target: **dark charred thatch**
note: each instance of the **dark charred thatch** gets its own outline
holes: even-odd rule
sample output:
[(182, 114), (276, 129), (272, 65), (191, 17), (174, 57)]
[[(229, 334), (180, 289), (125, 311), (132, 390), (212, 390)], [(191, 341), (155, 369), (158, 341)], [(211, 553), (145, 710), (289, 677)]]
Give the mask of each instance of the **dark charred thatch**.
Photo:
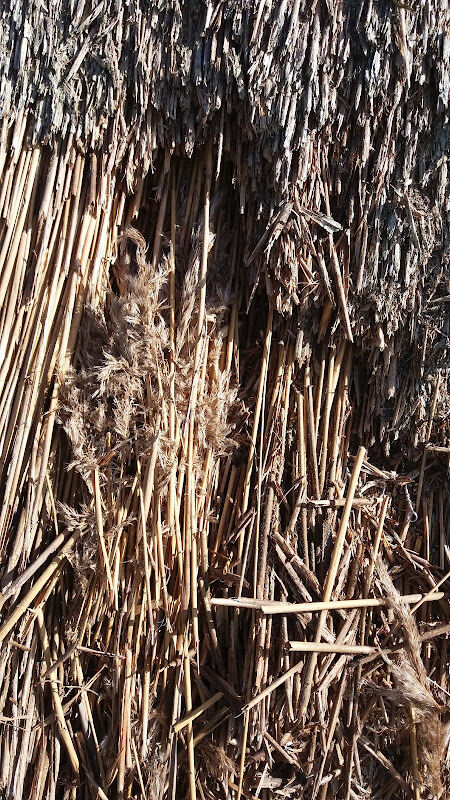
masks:
[(155, 800), (253, 798), (444, 798), (449, 788), (449, 548), (449, 274), (448, 179), (449, 12), (443, 2), (299, 0), (211, 3), (0, 2), (0, 555), (0, 796), (20, 800), (150, 797)]

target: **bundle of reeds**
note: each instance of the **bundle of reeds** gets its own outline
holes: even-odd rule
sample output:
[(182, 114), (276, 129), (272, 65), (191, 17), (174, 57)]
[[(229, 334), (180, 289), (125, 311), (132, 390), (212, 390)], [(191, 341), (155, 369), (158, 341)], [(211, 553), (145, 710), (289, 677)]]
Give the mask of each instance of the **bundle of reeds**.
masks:
[(0, 3), (0, 114), (0, 549), (0, 796), (17, 800), (280, 798), (444, 798), (449, 789), (449, 506), (449, 364), (447, 175), (448, 123), (448, 8), (438, 0), (411, 5), (383, 0), (201, 3), (39, 2)]

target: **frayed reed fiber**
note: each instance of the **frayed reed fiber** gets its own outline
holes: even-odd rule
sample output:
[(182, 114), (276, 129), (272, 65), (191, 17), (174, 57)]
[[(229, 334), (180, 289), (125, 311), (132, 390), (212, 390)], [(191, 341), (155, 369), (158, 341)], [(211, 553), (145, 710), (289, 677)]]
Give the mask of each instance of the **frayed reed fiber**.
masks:
[(0, 276), (0, 550), (0, 793), (6, 798), (37, 800), (227, 798), (444, 798), (449, 789), (448, 560), (449, 446), (447, 230), (445, 226), (447, 76), (444, 9), (437, 0), (414, 7), (398, 3), (248, 3), (157, 5), (129, 2), (1, 5)]

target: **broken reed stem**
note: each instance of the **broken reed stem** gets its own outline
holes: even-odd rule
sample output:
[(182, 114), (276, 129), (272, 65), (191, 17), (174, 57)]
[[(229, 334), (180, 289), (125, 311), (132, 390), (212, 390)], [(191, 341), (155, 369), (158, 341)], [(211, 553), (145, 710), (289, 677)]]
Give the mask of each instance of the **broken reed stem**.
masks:
[[(55, 713), (59, 732), (68, 754), (73, 771), (78, 777), (79, 771), (79, 760), (70, 734), (67, 725), (61, 701), (59, 694), (56, 680), (52, 677), (49, 677), (53, 703)], [(52, 659), (49, 642), (44, 620), (42, 608), (38, 608), (36, 614), (36, 618), (47, 668), (47, 674), (50, 676), (54, 671), (52, 664)]]
[[(390, 607), (391, 601), (387, 598), (357, 598), (349, 600), (323, 601), (316, 601), (297, 603), (292, 603), (276, 601), (272, 602), (250, 598), (211, 598), (211, 605), (241, 608), (249, 608), (256, 609), (268, 615), (292, 613), (297, 614), (312, 612), (359, 609), (383, 607)], [(446, 595), (442, 592), (436, 592), (432, 589), (427, 595), (415, 594), (401, 596), (401, 600), (406, 604), (413, 604), (440, 599)]]
[(409, 709), (410, 719), (410, 745), (411, 759), (412, 775), (414, 783), (413, 791), (415, 800), (421, 800), (422, 793), (421, 790), (420, 778), (418, 762), (417, 734), (414, 709), (411, 705)]
[[(187, 724), (187, 739), (188, 761), (189, 788), (191, 800), (196, 800), (195, 760), (194, 747), (194, 741), (192, 721), (190, 719)], [(185, 699), (187, 715), (189, 716), (192, 711), (191, 671), (190, 662), (190, 658), (187, 647), (185, 644), (184, 667), (185, 689)]]
[[(263, 392), (265, 384), (271, 344), (273, 317), (273, 307), (269, 305), (268, 317), (261, 364), (257, 397), (253, 421), (253, 425), (252, 434), (246, 469), (242, 494), (242, 498), (241, 515), (247, 511), (250, 491), (251, 478), (259, 426), (261, 410), (263, 399)], [(244, 532), (239, 536), (238, 545), (238, 557), (241, 561), (244, 544)]]
[(286, 644), (286, 649), (293, 652), (326, 653), (350, 655), (368, 655), (377, 652), (377, 648), (370, 646), (359, 645), (333, 644), (314, 642), (288, 641)]
[(68, 538), (58, 554), (52, 561), (17, 605), (9, 616), (0, 628), (0, 643), (4, 640), (24, 613), (28, 610), (34, 600), (44, 588), (55, 576), (59, 571), (65, 562), (67, 555), (78, 540), (81, 534), (78, 530)]
[(443, 594), (436, 591), (443, 583), (449, 579), (450, 575), (450, 570), (432, 587), (432, 589), (416, 601), (411, 611), (411, 615), (425, 602), (439, 599), (438, 595)]
[(223, 698), (223, 692), (217, 692), (211, 697), (199, 706), (191, 711), (188, 715), (174, 724), (173, 729), (174, 733), (178, 733), (185, 727), (190, 724), (221, 699)]
[[(212, 176), (212, 144), (209, 140), (206, 150), (206, 165), (204, 207), (203, 213), (204, 217), (201, 262), (199, 281), (199, 303), (197, 337), (194, 361), (194, 376), (191, 389), (189, 426), (187, 436), (187, 452), (185, 502), (186, 512), (186, 534), (188, 541), (188, 551), (190, 555), (189, 574), (190, 595), (192, 614), (192, 631), (196, 649), (199, 643), (198, 622), (197, 574), (197, 524), (195, 506), (195, 484), (193, 460), (195, 445), (194, 440), (195, 430), (194, 426), (196, 409), (199, 392), (201, 359), (206, 357), (204, 352), (206, 341), (205, 318), (206, 287), (210, 230), (210, 196)], [(191, 800), (195, 798), (195, 769), (193, 761), (193, 744), (192, 725), (188, 731), (189, 747)], [(194, 774), (193, 779), (190, 772)]]
[[(329, 602), (334, 585), (344, 545), (352, 504), (356, 490), (362, 465), (367, 452), (365, 447), (359, 446), (353, 469), (347, 494), (347, 499), (344, 508), (338, 532), (332, 553), (330, 565), (328, 570), (323, 592), (324, 602)], [(317, 654), (313, 652), (307, 664), (306, 672), (302, 686), (302, 693), (300, 711), (301, 717), (305, 714), (309, 704), (315, 668), (317, 663)], [(320, 642), (326, 619), (327, 611), (321, 611), (315, 634), (315, 643)]]
[[(101, 549), (102, 555), (110, 590), (110, 602), (115, 603), (115, 591), (108, 554), (106, 547), (104, 536), (103, 524), (102, 505), (99, 478), (99, 473), (97, 467), (93, 471), (93, 481), (95, 509), (97, 528)], [(118, 609), (118, 605), (116, 601), (116, 610)]]
[(240, 800), (241, 796), (243, 793), (243, 785), (245, 766), (249, 722), (249, 711), (252, 706), (248, 703), (247, 706), (244, 710), (244, 719), (242, 737), (241, 752), (239, 766), (239, 780), (237, 790), (237, 800)]
[(395, 780), (408, 795), (410, 794), (410, 787), (402, 776), (397, 771), (387, 757), (379, 750), (375, 748), (365, 736), (360, 735), (359, 740), (363, 747), (376, 758), (377, 761), (382, 764)]

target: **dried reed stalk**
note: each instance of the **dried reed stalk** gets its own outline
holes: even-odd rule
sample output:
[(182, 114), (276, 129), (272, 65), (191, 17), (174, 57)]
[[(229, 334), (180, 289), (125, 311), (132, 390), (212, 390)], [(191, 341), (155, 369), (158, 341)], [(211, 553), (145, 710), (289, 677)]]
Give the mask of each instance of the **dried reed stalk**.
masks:
[(234, 798), (443, 797), (448, 793), (448, 484), (448, 289), (445, 272), (446, 102), (445, 28), (449, 17), (437, 0), (419, 6), (324, 3), (245, 3), (170, 8), (132, 4), (4, 4), (0, 34), (0, 550), (0, 794), (20, 800), (151, 797), (158, 800)]

